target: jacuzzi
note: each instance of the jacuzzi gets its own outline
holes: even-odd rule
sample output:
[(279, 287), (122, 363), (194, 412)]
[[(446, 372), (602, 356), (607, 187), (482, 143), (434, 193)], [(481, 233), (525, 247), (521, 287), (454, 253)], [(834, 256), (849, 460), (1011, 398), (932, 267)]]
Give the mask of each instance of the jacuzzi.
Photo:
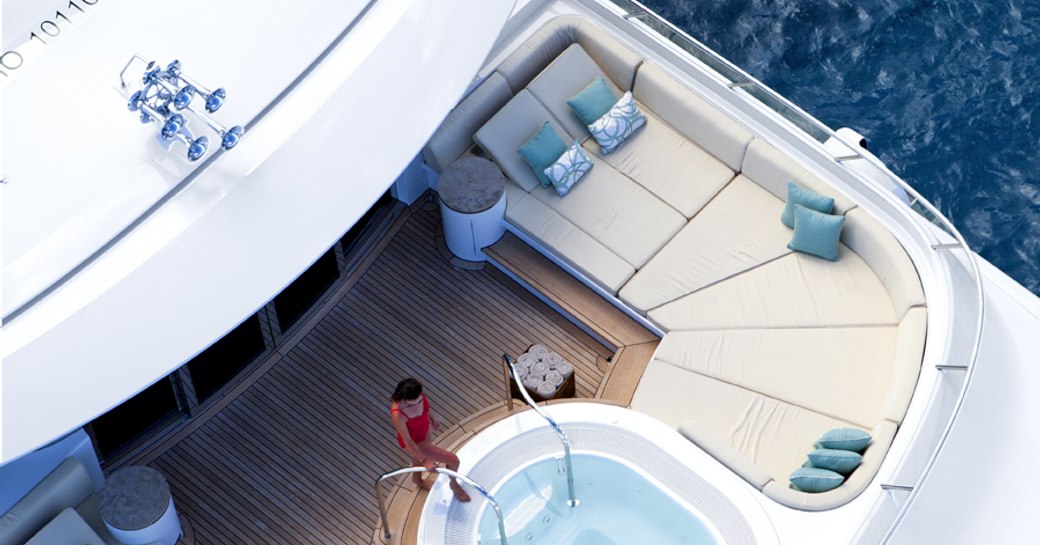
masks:
[[(562, 444), (559, 437), (535, 411), (525, 411), (489, 426), (460, 449), (461, 472), (486, 488), (502, 507), (508, 544), (567, 545), (756, 545), (778, 544), (774, 529), (746, 483), (669, 427), (644, 414), (615, 406), (592, 403), (566, 403), (545, 408), (570, 438), (577, 507), (567, 506), (568, 494)], [(446, 477), (440, 477), (429, 494), (420, 519), (419, 542), (425, 545), (500, 545), (498, 521), (488, 501), (473, 491), (473, 501), (466, 504), (453, 501)]]

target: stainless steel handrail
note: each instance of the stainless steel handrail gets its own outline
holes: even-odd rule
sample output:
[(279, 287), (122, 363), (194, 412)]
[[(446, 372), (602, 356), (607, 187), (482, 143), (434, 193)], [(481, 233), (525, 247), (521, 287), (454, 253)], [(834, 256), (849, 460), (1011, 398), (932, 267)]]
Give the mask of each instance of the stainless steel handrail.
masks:
[[(958, 416), (971, 382), (974, 367), (979, 355), (985, 311), (985, 298), (980, 269), (975, 256), (961, 234), (946, 217), (910, 185), (890, 171), (887, 166), (872, 154), (864, 154), (846, 143), (852, 152), (871, 163), (904, 190), (910, 198), (911, 203), (918, 203), (941, 224), (942, 229), (955, 239), (956, 245), (945, 243), (933, 245), (932, 249), (936, 251), (962, 250), (969, 270), (975, 283), (975, 299), (978, 306), (978, 314), (975, 321), (974, 339), (964, 364), (957, 364), (956, 367), (966, 369), (966, 374), (955, 405), (928, 461), (918, 477), (917, 482), (883, 539), (881, 543), (887, 543), (917, 496), (920, 486), (929, 476)], [(614, 4), (627, 12), (623, 19), (631, 24), (642, 19), (641, 15), (649, 16), (690, 45), (731, 71), (741, 76), (743, 81), (731, 79), (709, 66), (716, 74), (729, 81), (726, 86), (733, 91), (752, 86), (798, 116), (802, 120), (829, 137), (845, 143), (833, 130), (710, 48), (704, 45), (684, 31), (645, 6), (638, 0), (611, 0)], [(875, 184), (853, 168), (848, 173), (861, 182), (870, 186)], [(623, 4), (635, 5), (640, 12), (630, 12)], [(950, 363), (939, 366), (940, 370), (953, 367)], [(819, 148), (823, 143), (814, 138)], [(791, 119), (784, 119), (790, 123), (798, 127)], [(769, 108), (782, 117), (783, 113)], [(754, 97), (745, 93), (745, 99)], [(921, 212), (910, 208), (924, 217)]]
[[(470, 478), (466, 476), (445, 468), (435, 468), (432, 472), (449, 476), (470, 486), (486, 498), (496, 513), (499, 528), (501, 545), (508, 545), (503, 515), (499, 504), (485, 488)], [(380, 485), (385, 479), (400, 475), (427, 471), (425, 467), (415, 466), (396, 470), (385, 473), (375, 481), (375, 493), (377, 497), (385, 539), (389, 539), (391, 535), (387, 517), (385, 503)]]
[(503, 360), (510, 370), (510, 371), (519, 391), (524, 399), (533, 410), (549, 423), (559, 436), (563, 444), (566, 469), (569, 498), (567, 504), (571, 507), (576, 507), (579, 503), (575, 495), (574, 482), (571, 458), (571, 451), (569, 441), (566, 435), (563, 431), (551, 416), (539, 407), (536, 404), (530, 396), (522, 382), (509, 354), (503, 354)]

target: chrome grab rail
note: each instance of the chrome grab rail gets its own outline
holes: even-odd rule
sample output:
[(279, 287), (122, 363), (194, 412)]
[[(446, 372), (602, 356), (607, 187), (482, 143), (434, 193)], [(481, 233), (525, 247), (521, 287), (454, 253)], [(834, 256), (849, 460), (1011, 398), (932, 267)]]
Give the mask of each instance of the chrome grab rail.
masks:
[[(943, 242), (931, 245), (934, 251), (963, 250), (968, 269), (975, 284), (975, 298), (978, 309), (972, 346), (963, 363), (937, 365), (939, 371), (964, 370), (966, 374), (956, 402), (944, 428), (936, 443), (932, 454), (919, 476), (917, 483), (923, 483), (935, 465), (939, 453), (947, 441), (961, 409), (973, 375), (972, 371), (979, 355), (985, 311), (985, 298), (980, 269), (975, 256), (961, 234), (946, 217), (910, 185), (890, 171), (885, 164), (872, 154), (864, 154), (841, 138), (833, 130), (769, 87), (763, 84), (727, 59), (703, 44), (637, 0), (608, 0), (625, 12), (621, 18), (630, 24), (650, 18), (667, 29), (675, 36), (681, 38), (686, 44), (678, 44), (674, 38), (650, 27), (658, 33), (681, 47), (685, 45), (693, 47), (722, 66), (724, 71), (701, 60), (712, 71), (729, 82), (724, 85), (733, 91), (750, 87), (766, 95), (789, 112), (798, 115), (798, 121), (809, 125), (823, 136), (836, 139), (846, 145), (855, 156), (866, 160), (882, 172), (904, 190), (910, 198), (910, 203), (919, 205), (940, 223), (939, 227), (955, 239), (955, 243)], [(916, 497), (919, 487), (915, 486), (909, 491), (909, 499), (903, 504), (881, 542), (888, 543)], [(762, 99), (748, 93), (747, 95), (761, 103), (807, 134), (821, 146), (824, 141)], [(850, 175), (871, 187), (875, 184), (858, 172), (849, 168)], [(835, 160), (842, 164), (853, 157), (843, 156)], [(933, 221), (922, 212), (914, 209), (910, 208), (929, 221)], [(733, 78), (722, 72), (731, 72), (743, 79)], [(696, 58), (695, 54), (687, 49), (690, 54)]]
[[(499, 504), (485, 488), (466, 476), (445, 468), (435, 468), (431, 473), (443, 474), (456, 479), (471, 487), (487, 499), (496, 514), (499, 528), (501, 545), (508, 545), (507, 540), (503, 515)], [(380, 486), (383, 481), (388, 478), (405, 474), (427, 472), (426, 467), (415, 466), (396, 470), (385, 473), (376, 480), (374, 485), (379, 507), (384, 536), (385, 540), (391, 537), (382, 490)]]
[(575, 496), (572, 465), (571, 458), (571, 452), (568, 438), (559, 426), (545, 411), (538, 407), (529, 394), (513, 364), (512, 359), (508, 354), (503, 354), (503, 361), (507, 366), (516, 384), (519, 391), (524, 399), (533, 410), (549, 423), (551, 427), (559, 436), (563, 444), (567, 478), (568, 491), (569, 497), (567, 505), (571, 507), (576, 507), (579, 502)]

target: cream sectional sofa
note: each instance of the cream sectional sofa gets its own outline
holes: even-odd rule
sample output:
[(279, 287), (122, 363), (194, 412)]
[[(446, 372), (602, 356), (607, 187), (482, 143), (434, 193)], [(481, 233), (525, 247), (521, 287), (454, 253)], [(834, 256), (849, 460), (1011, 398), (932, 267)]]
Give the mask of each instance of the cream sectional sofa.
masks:
[[(926, 330), (925, 298), (916, 269), (899, 243), (883, 226), (835, 188), (720, 111), (657, 66), (646, 61), (591, 22), (578, 17), (560, 17), (523, 43), (452, 113), (424, 151), (426, 162), (437, 171), (467, 150), (474, 140), (508, 175), (506, 219), (510, 228), (522, 233), (585, 280), (666, 332), (636, 391), (631, 406), (673, 426), (771, 498), (790, 507), (813, 510), (836, 508), (859, 495), (876, 473), (906, 412), (920, 369)], [(833, 263), (787, 249), (792, 232), (779, 222), (789, 180), (835, 199), (835, 213), (846, 214), (839, 261)], [(599, 75), (619, 94), (630, 89), (649, 122), (611, 155), (604, 156), (565, 102)], [(815, 440), (828, 429), (848, 426), (870, 430), (874, 438), (861, 466), (837, 489), (816, 495), (789, 489), (787, 476), (804, 462)], [(579, 140), (596, 165), (564, 199), (542, 186), (516, 151), (548, 120), (566, 141)]]

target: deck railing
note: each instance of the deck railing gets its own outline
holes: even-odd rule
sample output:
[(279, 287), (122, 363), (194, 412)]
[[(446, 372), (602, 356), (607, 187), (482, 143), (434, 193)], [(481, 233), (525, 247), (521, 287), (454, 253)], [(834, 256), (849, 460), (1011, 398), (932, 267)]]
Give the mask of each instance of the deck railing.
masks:
[[(873, 515), (860, 531), (854, 543), (887, 543), (914, 500), (919, 485), (926, 480), (956, 420), (978, 356), (985, 309), (985, 302), (980, 270), (975, 256), (961, 234), (943, 214), (917, 191), (893, 173), (874, 155), (847, 143), (830, 128), (723, 57), (636, 0), (583, 0), (591, 9), (606, 8), (636, 29), (664, 37), (695, 61), (715, 74), (721, 87), (736, 95), (737, 100), (752, 105), (754, 110), (763, 111), (807, 136), (820, 152), (844, 167), (850, 177), (865, 186), (887, 192), (892, 192), (851, 166), (852, 161), (865, 161), (885, 176), (892, 186), (901, 188), (909, 198), (907, 206), (926, 221), (925, 236), (931, 238), (930, 247), (948, 275), (949, 325), (948, 340), (944, 350), (944, 361), (935, 366), (940, 374), (928, 403), (928, 408), (913, 439), (913, 452), (927, 452), (927, 457), (922, 459), (910, 454), (906, 455), (895, 472), (895, 479), (903, 482), (884, 484), (885, 495), (875, 504)], [(823, 146), (829, 141), (842, 142), (849, 152), (836, 157)], [(971, 292), (970, 299), (954, 295)]]

